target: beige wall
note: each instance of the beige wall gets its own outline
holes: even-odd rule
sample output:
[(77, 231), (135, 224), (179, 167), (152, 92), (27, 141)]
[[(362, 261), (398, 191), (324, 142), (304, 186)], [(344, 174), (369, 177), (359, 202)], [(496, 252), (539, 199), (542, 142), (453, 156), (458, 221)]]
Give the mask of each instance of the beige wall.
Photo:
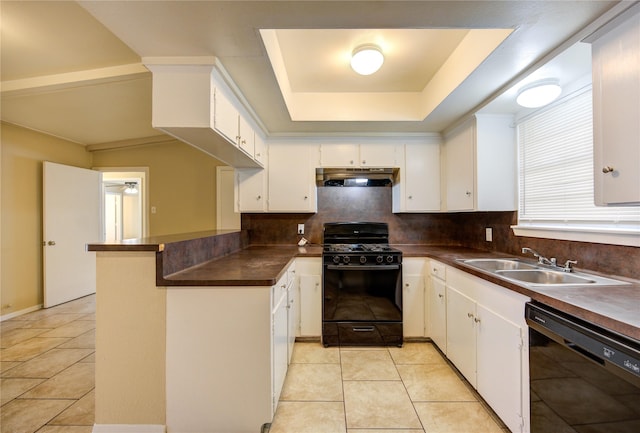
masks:
[(190, 146), (176, 140), (171, 142), (153, 145), (113, 150), (93, 152), (93, 167), (149, 167), (148, 183), (149, 187), (149, 207), (156, 207), (156, 214), (149, 214), (149, 236), (216, 229), (216, 166), (225, 164)]
[(0, 294), (1, 316), (34, 308), (43, 303), (42, 248), (42, 161), (48, 161), (85, 168), (98, 167), (149, 167), (149, 206), (157, 207), (157, 214), (149, 214), (149, 235), (156, 235), (216, 229), (216, 166), (224, 164), (190, 146), (178, 141), (140, 147), (90, 153), (81, 145), (13, 125), (2, 123), (0, 131), (1, 154), (0, 193), (1, 248), (0, 255)]
[(0, 133), (1, 153), (1, 222), (1, 262), (2, 273), (0, 277), (2, 315), (34, 307), (43, 302), (42, 257), (42, 161), (48, 161), (85, 168), (91, 167), (92, 156), (83, 146), (47, 135), (11, 125), (2, 123)]

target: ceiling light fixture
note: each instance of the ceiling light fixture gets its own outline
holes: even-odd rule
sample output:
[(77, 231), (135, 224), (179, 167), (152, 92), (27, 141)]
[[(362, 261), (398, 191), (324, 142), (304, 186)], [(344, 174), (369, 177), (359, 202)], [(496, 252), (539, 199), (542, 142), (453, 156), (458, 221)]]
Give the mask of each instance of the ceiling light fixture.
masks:
[(137, 186), (137, 182), (125, 182), (125, 187), (126, 187), (124, 191), (125, 194), (136, 194), (138, 191)]
[(377, 45), (371, 44), (365, 44), (358, 47), (352, 51), (351, 65), (352, 69), (357, 73), (361, 75), (371, 75), (380, 69), (384, 61), (384, 57), (381, 50)]
[(528, 108), (538, 108), (553, 102), (561, 93), (561, 88), (556, 79), (550, 79), (546, 80), (541, 80), (525, 86), (519, 90), (516, 102), (521, 106)]

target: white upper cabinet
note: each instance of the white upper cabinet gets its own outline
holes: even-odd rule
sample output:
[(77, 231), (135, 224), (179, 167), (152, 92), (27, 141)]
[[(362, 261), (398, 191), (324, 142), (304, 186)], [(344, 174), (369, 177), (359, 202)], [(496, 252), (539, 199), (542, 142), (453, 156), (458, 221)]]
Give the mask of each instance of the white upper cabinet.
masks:
[(317, 208), (314, 161), (317, 160), (313, 157), (315, 146), (302, 143), (286, 143), (269, 143), (268, 197), (268, 211), (273, 212), (316, 212)]
[(516, 139), (512, 116), (478, 114), (445, 135), (443, 166), (446, 192), (446, 211), (504, 211), (516, 209), (516, 189), (517, 185), (516, 174)]
[(624, 15), (597, 33), (592, 43), (592, 53), (594, 136), (594, 192), (596, 205), (640, 205), (640, 6), (636, 6), (632, 12)]
[(249, 123), (247, 112), (226, 85), (216, 67), (216, 58), (143, 58), (143, 63), (153, 74), (152, 103), (152, 123), (153, 127), (197, 148), (235, 168), (262, 168), (262, 162), (254, 157), (254, 130)]
[(441, 210), (440, 173), (440, 141), (424, 142), (408, 143), (404, 145), (404, 162), (401, 166), (399, 182), (395, 183), (393, 191), (393, 212), (432, 212)]
[(249, 213), (265, 212), (267, 209), (267, 187), (266, 180), (267, 176), (264, 169), (235, 169), (235, 211), (240, 213), (244, 212)]
[(328, 143), (320, 145), (320, 167), (397, 167), (399, 164), (399, 145), (395, 143), (368, 143), (364, 144), (346, 143)]

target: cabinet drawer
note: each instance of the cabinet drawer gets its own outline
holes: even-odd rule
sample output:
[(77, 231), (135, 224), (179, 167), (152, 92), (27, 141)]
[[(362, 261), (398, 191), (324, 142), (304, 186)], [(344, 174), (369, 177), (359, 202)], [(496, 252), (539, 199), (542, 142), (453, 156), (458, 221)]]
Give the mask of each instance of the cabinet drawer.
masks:
[(446, 265), (443, 264), (439, 262), (434, 261), (430, 261), (430, 273), (433, 277), (434, 276), (443, 280), (446, 280)]

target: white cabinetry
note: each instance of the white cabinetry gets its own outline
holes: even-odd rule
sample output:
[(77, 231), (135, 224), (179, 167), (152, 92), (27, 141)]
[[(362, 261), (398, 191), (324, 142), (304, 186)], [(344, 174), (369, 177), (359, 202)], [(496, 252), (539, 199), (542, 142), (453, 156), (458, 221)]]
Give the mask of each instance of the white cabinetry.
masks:
[(424, 294), (425, 282), (424, 275), (425, 259), (421, 258), (405, 258), (402, 265), (403, 269), (403, 333), (404, 337), (425, 337), (425, 325)]
[(287, 336), (287, 365), (291, 362), (295, 340), (299, 334), (300, 324), (300, 306), (299, 283), (296, 274), (296, 264), (294, 261), (289, 267), (287, 273), (288, 284), (287, 285), (287, 321), (288, 325)]
[(427, 311), (427, 334), (443, 353), (447, 355), (447, 332), (446, 313), (447, 313), (445, 280), (446, 278), (446, 265), (430, 259), (429, 264), (429, 278), (430, 282), (426, 297), (425, 311)]
[(267, 198), (266, 171), (263, 169), (235, 169), (235, 196), (236, 212), (264, 212), (268, 209), (266, 208)]
[(445, 135), (444, 154), (444, 174), (446, 193), (446, 209), (450, 211), (503, 211), (516, 209), (516, 145), (515, 130), (512, 126), (512, 116), (478, 114)]
[(523, 296), (453, 268), (448, 268), (446, 277), (447, 321), (447, 356), (487, 402), (513, 433), (522, 431), (528, 416), (529, 399), (528, 388), (523, 385), (528, 383), (528, 333), (524, 317), (524, 305), (529, 299)]
[(286, 374), (288, 363), (288, 327), (287, 314), (288, 310), (287, 291), (287, 277), (285, 274), (272, 289), (272, 309), (271, 328), (272, 374), (272, 406), (274, 414), (277, 406)]
[(312, 158), (314, 146), (303, 143), (269, 143), (268, 178), (268, 211), (273, 212), (317, 212), (315, 173)]
[(395, 167), (399, 165), (399, 145), (394, 143), (368, 143), (364, 144), (346, 143), (329, 143), (320, 145), (320, 163), (321, 167)]
[(233, 167), (262, 167), (261, 162), (254, 156), (254, 130), (249, 121), (250, 116), (227, 86), (217, 68), (215, 58), (158, 58), (148, 57), (143, 59), (143, 63), (153, 74), (152, 103), (152, 126), (215, 157)]
[(592, 53), (594, 136), (594, 192), (596, 205), (640, 205), (640, 6), (636, 6), (631, 12), (624, 15), (599, 33), (592, 44)]
[(322, 265), (321, 258), (297, 258), (296, 263), (300, 295), (300, 319), (299, 336), (304, 337), (321, 337), (322, 327), (322, 285), (321, 281), (322, 271)]
[(393, 186), (393, 212), (426, 212), (437, 211), (441, 210), (440, 189), (440, 142), (430, 142), (408, 143), (404, 145), (404, 159), (400, 173), (400, 181)]

